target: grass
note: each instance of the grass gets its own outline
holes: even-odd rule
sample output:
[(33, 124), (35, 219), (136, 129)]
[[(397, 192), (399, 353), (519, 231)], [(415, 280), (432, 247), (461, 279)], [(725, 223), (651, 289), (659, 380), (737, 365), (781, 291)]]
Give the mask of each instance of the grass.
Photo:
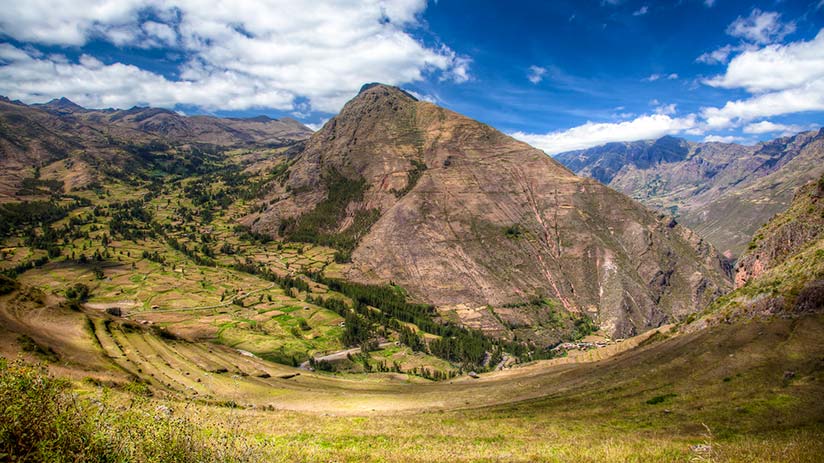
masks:
[[(819, 399), (824, 389), (822, 370), (816, 366), (824, 347), (817, 334), (824, 325), (824, 317), (817, 315), (794, 320), (772, 319), (712, 328), (706, 332), (679, 335), (598, 363), (568, 367), (526, 367), (472, 380), (432, 384), (414, 383), (398, 384), (343, 380), (334, 377), (304, 378), (307, 373), (289, 381), (312, 381), (295, 389), (279, 392), (253, 407), (248, 403), (256, 392), (242, 384), (253, 379), (231, 379), (232, 371), (210, 376), (216, 380), (239, 383), (241, 397), (224, 392), (212, 400), (157, 399), (119, 389), (108, 391), (86, 382), (78, 384), (80, 410), (102, 409), (107, 439), (123, 438), (132, 454), (123, 461), (188, 461), (179, 443), (184, 442), (204, 461), (212, 461), (219, 450), (221, 458), (254, 461), (508, 461), (587, 462), (620, 461), (814, 462), (824, 451), (824, 406)], [(294, 403), (290, 397), (313, 407), (298, 410), (271, 409)], [(158, 365), (174, 352), (189, 359), (188, 347), (180, 346), (158, 358)], [(797, 375), (788, 383), (781, 377), (783, 368), (792, 369)], [(415, 408), (369, 411), (383, 404)], [(159, 423), (160, 430), (146, 429), (149, 420)], [(169, 370), (185, 371), (186, 367), (172, 362)], [(159, 443), (144, 449), (150, 439)], [(160, 443), (169, 448), (160, 454)], [(364, 405), (352, 411), (352, 403)], [(221, 390), (216, 383), (207, 388)]]

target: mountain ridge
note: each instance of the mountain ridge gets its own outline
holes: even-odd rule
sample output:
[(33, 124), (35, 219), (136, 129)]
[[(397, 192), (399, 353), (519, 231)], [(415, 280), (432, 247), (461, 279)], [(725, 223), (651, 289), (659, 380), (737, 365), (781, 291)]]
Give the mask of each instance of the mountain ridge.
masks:
[[(558, 154), (556, 158), (580, 174), (595, 178), (654, 209), (668, 213), (706, 238), (730, 258), (740, 255), (756, 230), (772, 216), (788, 207), (795, 189), (824, 172), (824, 129), (804, 132), (751, 146), (714, 142), (696, 143), (670, 137), (659, 139), (679, 140), (688, 150), (681, 159), (667, 158), (656, 153), (655, 140), (610, 144), (590, 149)], [(659, 159), (654, 163), (644, 162), (647, 158)]]

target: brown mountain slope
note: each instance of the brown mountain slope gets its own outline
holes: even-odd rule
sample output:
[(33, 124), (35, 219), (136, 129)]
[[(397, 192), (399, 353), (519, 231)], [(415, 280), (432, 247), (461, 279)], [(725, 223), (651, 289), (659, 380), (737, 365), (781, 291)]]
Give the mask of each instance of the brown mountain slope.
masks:
[(347, 278), (365, 282), (394, 282), (406, 288), (416, 299), (437, 305), (446, 317), (459, 317), (463, 323), (501, 335), (511, 334), (549, 340), (559, 314), (587, 312), (611, 335), (626, 336), (693, 312), (729, 286), (719, 259), (710, 246), (689, 231), (660, 218), (636, 202), (592, 180), (578, 177), (546, 155), (485, 125), (429, 103), (418, 101), (399, 89), (381, 85), (368, 86), (309, 140), (280, 183), (274, 184), (267, 208), (243, 219), (259, 231), (294, 236), (309, 224), (320, 224), (324, 240), (340, 243), (360, 239), (344, 272)]
[[(748, 250), (737, 263), (735, 281), (737, 287), (742, 287), (753, 280), (774, 273), (783, 267), (786, 274), (792, 273), (793, 265), (801, 266), (810, 265), (817, 259), (821, 265), (824, 260), (824, 175), (816, 181), (809, 183), (798, 190), (789, 208), (760, 228), (750, 244)], [(822, 278), (820, 267), (815, 271), (806, 268), (795, 272), (802, 274), (808, 279)], [(806, 250), (808, 256), (799, 258)], [(822, 291), (824, 296), (824, 287), (819, 280)]]
[(824, 130), (806, 132), (751, 146), (722, 143), (690, 143), (669, 136), (657, 140), (626, 143), (613, 143), (591, 149), (559, 154), (556, 159), (580, 175), (592, 177), (650, 206), (670, 213), (731, 257), (739, 256), (756, 230), (774, 215), (788, 208), (796, 188), (824, 173)]
[(91, 110), (82, 107), (64, 98), (53, 100), (45, 104), (31, 106), (64, 118), (70, 118), (94, 127), (103, 128), (110, 134), (134, 140), (146, 136), (159, 137), (171, 143), (202, 143), (220, 146), (265, 145), (287, 145), (304, 139), (311, 135), (312, 130), (291, 118), (273, 119), (263, 116), (251, 118), (221, 118), (210, 116), (185, 116), (166, 109), (145, 107), (136, 107), (126, 110)]
[(47, 179), (62, 182), (66, 191), (82, 187), (101, 180), (101, 174), (108, 168), (117, 167), (120, 171), (129, 173), (129, 162), (143, 162), (152, 157), (150, 153), (171, 150), (182, 153), (191, 152), (193, 144), (211, 151), (240, 147), (254, 146), (285, 147), (304, 140), (312, 133), (309, 128), (292, 119), (271, 119), (267, 117), (244, 119), (219, 118), (208, 116), (183, 116), (164, 109), (150, 108), (133, 108), (129, 110), (91, 110), (83, 108), (64, 98), (40, 105), (27, 105), (0, 97), (0, 166), (4, 170), (0, 182), (0, 197), (14, 197), (19, 190), (24, 179), (33, 177), (35, 167), (39, 167)]

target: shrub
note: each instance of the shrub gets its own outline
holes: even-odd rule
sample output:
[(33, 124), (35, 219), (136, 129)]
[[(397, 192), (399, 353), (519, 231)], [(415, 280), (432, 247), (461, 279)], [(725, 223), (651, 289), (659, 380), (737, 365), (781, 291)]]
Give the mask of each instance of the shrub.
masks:
[(50, 376), (44, 366), (18, 360), (11, 363), (0, 357), (0, 461), (25, 462), (121, 462), (128, 461), (151, 462), (219, 462), (252, 460), (256, 449), (256, 443), (243, 441), (221, 430), (202, 431), (188, 417), (175, 415), (169, 407), (151, 402), (144, 396), (133, 396), (131, 408), (118, 410), (108, 403), (107, 397), (82, 400), (73, 393), (68, 382)]
[(14, 291), (18, 286), (17, 282), (14, 279), (4, 275), (0, 275), (0, 295), (8, 294)]

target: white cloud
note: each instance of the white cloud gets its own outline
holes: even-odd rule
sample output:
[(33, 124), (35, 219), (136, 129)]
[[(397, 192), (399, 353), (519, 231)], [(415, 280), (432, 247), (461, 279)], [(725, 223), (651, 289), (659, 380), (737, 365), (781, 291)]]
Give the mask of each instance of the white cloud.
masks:
[(166, 24), (153, 21), (147, 21), (142, 24), (142, 29), (150, 39), (149, 46), (153, 47), (166, 45), (167, 46), (175, 46), (177, 42), (177, 34), (174, 28)]
[(520, 132), (513, 133), (511, 136), (539, 148), (551, 155), (573, 150), (589, 148), (611, 142), (658, 138), (668, 134), (672, 135), (696, 128), (697, 124), (694, 114), (679, 118), (664, 114), (641, 115), (632, 120), (615, 123), (596, 123), (590, 122), (567, 130), (553, 132), (546, 134), (531, 134)]
[(732, 143), (736, 143), (744, 141), (744, 139), (740, 137), (734, 136), (728, 136), (710, 135), (705, 137), (703, 141), (706, 142)]
[(303, 124), (305, 125), (313, 131), (317, 131), (321, 129), (329, 119), (324, 119), (317, 123), (307, 123)]
[(0, 9), (0, 32), (18, 41), (48, 45), (81, 46), (93, 39), (107, 40), (118, 46), (165, 47), (191, 58), (178, 68), (179, 78), (174, 80), (144, 69), (119, 63), (100, 63), (87, 57), (71, 63), (64, 56), (44, 57), (6, 44), (0, 74), (0, 94), (30, 102), (65, 96), (89, 106), (130, 106), (137, 103), (164, 106), (183, 103), (211, 109), (241, 109), (260, 107), (291, 109), (296, 98), (307, 98), (313, 110), (336, 112), (364, 83), (376, 81), (396, 85), (418, 81), (431, 76), (460, 83), (470, 80), (470, 60), (444, 45), (428, 46), (411, 35), (408, 30), (419, 26), (419, 16), (426, 8), (426, 0), (366, 0), (360, 3), (318, 0), (297, 5), (289, 0), (214, 2), (203, 0), (32, 0), (24, 2), (12, 2)]
[(768, 121), (763, 121), (749, 124), (743, 128), (743, 132), (749, 134), (759, 134), (779, 132), (785, 133), (797, 133), (804, 130), (803, 126), (793, 125), (788, 125), (775, 123)]
[(726, 29), (729, 35), (759, 44), (766, 44), (776, 42), (795, 31), (796, 27), (795, 22), (783, 23), (780, 20), (780, 14), (775, 12), (763, 12), (756, 8), (751, 13), (748, 17), (739, 17)]
[(730, 62), (724, 74), (704, 81), (707, 85), (723, 88), (742, 88), (753, 94), (752, 97), (728, 102), (720, 108), (712, 107), (702, 109), (702, 114), (710, 128), (724, 128), (741, 124), (760, 118), (807, 111), (824, 111), (824, 29), (815, 38), (809, 41), (800, 41), (782, 45), (767, 45), (762, 48), (748, 50), (737, 56)]
[(752, 93), (795, 88), (807, 83), (824, 78), (824, 29), (812, 41), (801, 41), (783, 45), (769, 45), (759, 49), (750, 49), (735, 57), (729, 64), (724, 74), (705, 81), (710, 86), (726, 88), (744, 88)]
[(534, 84), (538, 84), (542, 81), (544, 76), (547, 72), (548, 69), (534, 65), (529, 67), (527, 77), (530, 82)]
[(653, 82), (661, 79), (674, 80), (678, 79), (679, 75), (677, 73), (663, 74), (655, 73), (641, 80), (649, 82)]
[(654, 109), (656, 114), (673, 115), (676, 113), (676, 104), (668, 104), (666, 105), (661, 105)]
[(704, 0), (705, 7), (706, 6), (710, 8), (714, 6), (716, 0)]
[(645, 5), (643, 6), (631, 14), (633, 14), (633, 16), (641, 16), (647, 14), (649, 10), (648, 6)]
[(707, 64), (726, 64), (728, 61), (731, 54), (736, 51), (739, 51), (739, 47), (730, 45), (726, 45), (713, 51), (704, 53), (697, 58), (696, 61)]
[(404, 89), (404, 91), (410, 94), (419, 100), (424, 101), (435, 104), (438, 102), (437, 96), (430, 94), (422, 94), (408, 89)]

